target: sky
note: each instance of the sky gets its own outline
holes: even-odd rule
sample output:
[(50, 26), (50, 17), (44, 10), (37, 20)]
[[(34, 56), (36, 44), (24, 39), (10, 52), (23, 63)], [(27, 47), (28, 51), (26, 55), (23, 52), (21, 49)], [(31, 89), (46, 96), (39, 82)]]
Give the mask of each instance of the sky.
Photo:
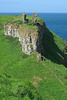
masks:
[(3, 11), (4, 13), (9, 12), (15, 12), (19, 13), (23, 12), (27, 12), (31, 13), (35, 11), (39, 13), (67, 13), (67, 0), (0, 0), (0, 10), (1, 14)]

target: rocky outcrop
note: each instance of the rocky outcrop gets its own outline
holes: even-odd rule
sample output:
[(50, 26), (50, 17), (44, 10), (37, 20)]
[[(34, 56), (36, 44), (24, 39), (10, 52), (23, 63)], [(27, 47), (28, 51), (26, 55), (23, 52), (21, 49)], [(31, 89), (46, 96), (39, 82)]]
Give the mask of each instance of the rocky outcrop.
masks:
[(7, 35), (15, 37), (19, 37), (18, 30), (17, 30), (19, 26), (15, 24), (13, 25), (9, 23), (7, 24), (5, 24), (4, 27), (4, 35)]
[(43, 49), (42, 40), (44, 32), (43, 26), (44, 26), (44, 23), (42, 27), (41, 25), (39, 25), (37, 30), (35, 31), (24, 28), (19, 25), (15, 24), (8, 23), (4, 25), (4, 35), (6, 35), (14, 37), (18, 37), (20, 42), (22, 46), (22, 51), (27, 54), (31, 54), (32, 52), (36, 52), (43, 53)]

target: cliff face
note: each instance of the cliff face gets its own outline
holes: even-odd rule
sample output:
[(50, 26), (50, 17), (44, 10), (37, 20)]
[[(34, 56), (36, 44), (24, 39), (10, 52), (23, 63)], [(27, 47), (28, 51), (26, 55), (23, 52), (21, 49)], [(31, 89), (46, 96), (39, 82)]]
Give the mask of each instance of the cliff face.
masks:
[(43, 37), (44, 32), (44, 28), (45, 24), (43, 22), (43, 25), (38, 25), (37, 28), (38, 26), (37, 30), (31, 30), (24, 28), (19, 25), (15, 24), (8, 23), (4, 25), (4, 35), (6, 35), (14, 37), (18, 37), (20, 42), (22, 46), (22, 51), (27, 54), (31, 54), (33, 52), (37, 52), (42, 53), (43, 51), (42, 39)]

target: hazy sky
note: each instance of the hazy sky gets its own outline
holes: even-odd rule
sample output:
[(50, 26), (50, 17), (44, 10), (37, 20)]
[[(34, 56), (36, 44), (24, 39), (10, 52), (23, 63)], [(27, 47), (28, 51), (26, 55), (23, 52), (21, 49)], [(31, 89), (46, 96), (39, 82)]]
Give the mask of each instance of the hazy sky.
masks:
[(35, 12), (33, 11), (40, 12), (44, 12), (47, 13), (45, 12), (52, 13), (50, 12), (55, 13), (67, 13), (67, 0), (0, 0), (0, 12), (24, 12), (22, 11), (27, 12)]

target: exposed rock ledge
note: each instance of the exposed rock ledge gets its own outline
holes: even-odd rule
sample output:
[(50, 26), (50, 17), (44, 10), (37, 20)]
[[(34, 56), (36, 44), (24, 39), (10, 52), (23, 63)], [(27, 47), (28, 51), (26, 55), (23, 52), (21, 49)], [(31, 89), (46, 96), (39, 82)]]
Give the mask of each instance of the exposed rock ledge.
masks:
[(22, 51), (27, 54), (31, 54), (33, 52), (37, 52), (42, 53), (43, 51), (43, 47), (42, 42), (44, 31), (45, 23), (42, 24), (44, 25), (37, 25), (37, 27), (38, 27), (36, 31), (27, 29), (20, 26), (20, 25), (8, 23), (4, 25), (4, 35), (6, 35), (14, 37), (18, 37), (20, 42), (22, 46)]

